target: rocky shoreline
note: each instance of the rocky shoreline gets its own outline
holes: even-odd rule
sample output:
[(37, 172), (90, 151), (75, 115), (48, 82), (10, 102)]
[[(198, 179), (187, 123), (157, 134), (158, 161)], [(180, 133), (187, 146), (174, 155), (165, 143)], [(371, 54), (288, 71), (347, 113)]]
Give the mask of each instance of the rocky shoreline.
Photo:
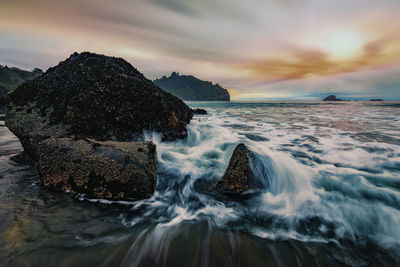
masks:
[[(9, 95), (10, 100), (5, 117), (5, 124), (19, 139), (27, 155), (37, 163), (41, 181), (45, 187), (56, 190), (81, 193), (93, 198), (116, 199), (141, 199), (151, 197), (155, 190), (157, 181), (156, 145), (150, 142), (143, 142), (142, 135), (144, 130), (160, 132), (164, 141), (185, 138), (187, 134), (187, 126), (194, 114), (206, 115), (208, 111), (201, 109), (190, 109), (183, 101), (159, 88), (123, 59), (85, 52), (80, 54), (75, 53), (55, 67), (51, 68), (42, 75), (21, 85)], [(228, 166), (227, 173), (213, 190), (231, 194), (240, 194), (250, 188), (250, 169), (247, 148), (241, 143), (232, 155), (233, 161), (241, 163)], [(220, 186), (229, 190), (219, 190)]]
[(139, 199), (151, 197), (155, 189), (157, 171), (156, 154), (156, 146), (151, 143), (145, 143), (141, 138), (144, 130), (161, 132), (164, 140), (170, 140), (187, 137), (186, 126), (193, 117), (193, 112), (183, 101), (159, 88), (123, 59), (94, 54), (86, 52), (80, 54), (76, 53), (34, 80), (24, 83), (10, 94), (11, 103), (7, 106), (5, 124), (20, 140), (26, 153), (37, 163), (42, 183), (46, 187), (63, 191), (72, 191), (86, 194), (91, 197), (113, 199)]

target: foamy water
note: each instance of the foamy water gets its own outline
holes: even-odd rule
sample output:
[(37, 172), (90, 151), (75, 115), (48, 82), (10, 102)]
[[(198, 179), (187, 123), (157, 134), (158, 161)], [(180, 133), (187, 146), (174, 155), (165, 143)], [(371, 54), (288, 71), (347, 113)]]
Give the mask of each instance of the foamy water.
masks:
[[(390, 105), (372, 105), (367, 103), (321, 104), (248, 104), (244, 103), (214, 104), (191, 103), (209, 110), (208, 116), (196, 116), (189, 126), (188, 139), (171, 142), (161, 142), (157, 134), (146, 134), (144, 139), (156, 142), (160, 172), (157, 193), (153, 199), (136, 203), (131, 207), (136, 210), (145, 204), (149, 216), (164, 208), (166, 215), (161, 218), (159, 224), (167, 226), (187, 220), (207, 220), (219, 227), (243, 230), (261, 237), (276, 239), (291, 238), (310, 241), (314, 240), (325, 241), (348, 239), (364, 242), (372, 240), (385, 247), (400, 248), (400, 123), (400, 107)], [(238, 143), (244, 143), (256, 154), (258, 167), (256, 172), (265, 185), (264, 192), (244, 202), (218, 201), (195, 190), (195, 182), (200, 179), (206, 180), (213, 185), (223, 174), (233, 150)]]
[[(295, 240), (311, 243), (333, 243), (340, 247), (348, 243), (363, 245), (371, 243), (390, 252), (393, 258), (400, 256), (400, 103), (388, 103), (342, 102), (337, 103), (208, 103), (190, 102), (189, 106), (204, 108), (209, 112), (206, 116), (196, 115), (188, 127), (188, 137), (184, 140), (161, 142), (158, 133), (146, 132), (143, 139), (156, 143), (159, 168), (156, 194), (151, 199), (132, 202), (126, 201), (115, 202), (87, 199), (83, 196), (77, 196), (84, 202), (97, 202), (111, 207), (115, 204), (122, 204), (127, 210), (112, 218), (113, 224), (125, 228), (122, 234), (113, 232), (100, 236), (79, 235), (77, 241), (80, 246), (92, 246), (100, 244), (119, 244), (133, 237), (129, 230), (142, 229), (135, 236), (128, 251), (123, 258), (123, 265), (139, 265), (146, 256), (151, 255), (161, 262), (169, 256), (168, 249), (176, 236), (180, 235), (179, 227), (192, 222), (206, 223), (210, 227), (230, 233), (242, 233), (268, 240)], [(245, 143), (256, 156), (251, 166), (264, 189), (245, 200), (237, 201), (221, 196), (210, 195), (201, 188), (215, 184), (224, 173), (234, 149), (238, 143)], [(235, 242), (231, 240), (231, 245), (235, 247)]]

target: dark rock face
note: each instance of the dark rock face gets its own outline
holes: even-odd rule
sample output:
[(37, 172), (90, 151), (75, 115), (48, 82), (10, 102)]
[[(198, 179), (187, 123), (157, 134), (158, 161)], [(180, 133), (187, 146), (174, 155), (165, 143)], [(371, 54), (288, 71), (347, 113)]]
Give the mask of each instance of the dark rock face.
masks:
[(0, 106), (6, 105), (9, 101), (8, 96), (8, 92), (7, 88), (4, 87), (0, 85)]
[(34, 80), (24, 83), (10, 94), (11, 103), (7, 107), (5, 122), (7, 127), (20, 139), (25, 151), (38, 165), (42, 182), (46, 186), (54, 189), (74, 191), (101, 198), (132, 198), (139, 199), (149, 197), (154, 191), (156, 180), (156, 150), (155, 145), (136, 141), (140, 140), (143, 130), (153, 130), (161, 132), (164, 139), (184, 138), (187, 134), (186, 127), (193, 115), (192, 110), (178, 98), (164, 91), (145, 78), (142, 74), (123, 59), (104, 56), (85, 52), (80, 54), (76, 53)]
[(249, 157), (254, 157), (253, 153), (243, 144), (239, 144), (235, 149), (230, 160), (228, 167), (224, 175), (218, 182), (213, 189), (220, 192), (227, 194), (239, 194), (253, 188), (254, 174), (250, 165)]
[(198, 108), (196, 109), (192, 109), (193, 114), (202, 115), (206, 115), (207, 113), (207, 111), (203, 109)]
[(47, 125), (54, 125), (62, 123), (69, 136), (92, 138), (107, 140), (114, 138), (120, 141), (135, 139), (144, 129), (158, 131), (163, 133), (164, 138), (171, 139), (182, 137), (181, 133), (185, 131), (185, 127), (189, 122), (193, 115), (192, 111), (183, 101), (159, 88), (123, 59), (104, 56), (85, 52), (80, 54), (76, 53), (55, 67), (49, 69), (46, 73), (31, 81), (26, 82), (16, 89), (10, 96), (13, 104), (10, 109), (29, 106), (39, 110), (42, 117), (48, 118)]
[(154, 80), (154, 83), (161, 87), (161, 88), (182, 99), (186, 101), (230, 101), (230, 97), (229, 92), (218, 84), (214, 84), (208, 81), (203, 81), (193, 76), (189, 75), (179, 75), (179, 73), (174, 72), (168, 77), (165, 76), (159, 79)]
[(383, 99), (370, 99), (372, 100), (368, 100), (371, 101), (383, 101)]
[(336, 98), (336, 96), (334, 95), (330, 95), (326, 97), (322, 100), (325, 101), (344, 101), (341, 99)]
[(49, 138), (39, 144), (38, 149), (40, 157), (38, 167), (43, 185), (49, 188), (64, 191), (73, 191), (83, 193), (91, 197), (97, 198), (118, 199), (134, 198), (138, 199), (151, 197), (155, 189), (157, 174), (157, 166), (155, 156), (155, 145), (151, 143), (137, 142), (118, 142), (112, 141), (100, 142), (82, 139), (78, 140), (74, 140), (70, 138)]

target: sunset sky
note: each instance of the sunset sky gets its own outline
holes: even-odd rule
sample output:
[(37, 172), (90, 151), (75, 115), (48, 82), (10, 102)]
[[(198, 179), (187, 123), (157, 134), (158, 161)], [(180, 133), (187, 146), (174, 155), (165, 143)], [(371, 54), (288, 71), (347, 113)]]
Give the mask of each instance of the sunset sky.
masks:
[(190, 74), (202, 79), (217, 82), (230, 91), (233, 100), (318, 100), (331, 93), (343, 98), (356, 99), (383, 98), (387, 100), (400, 100), (400, 0), (233, 0), (83, 0), (0, 0), (0, 64), (30, 69), (39, 67), (45, 70), (63, 60), (75, 51), (90, 51), (124, 58), (151, 79), (177, 71), (183, 74)]

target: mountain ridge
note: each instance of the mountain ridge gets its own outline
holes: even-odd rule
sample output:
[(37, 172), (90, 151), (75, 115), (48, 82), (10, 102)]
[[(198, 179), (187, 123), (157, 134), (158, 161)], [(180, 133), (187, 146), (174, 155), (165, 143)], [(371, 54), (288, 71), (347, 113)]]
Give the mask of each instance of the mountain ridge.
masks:
[(33, 71), (23, 70), (16, 67), (9, 67), (6, 65), (0, 65), (0, 85), (6, 88), (6, 89), (10, 91), (14, 89), (24, 82), (35, 78), (43, 73), (42, 69), (36, 68)]
[(13, 90), (26, 81), (31, 80), (44, 73), (41, 69), (36, 68), (32, 71), (23, 70), (16, 67), (9, 67), (6, 65), (0, 65), (0, 106), (6, 105), (8, 101), (8, 92)]

